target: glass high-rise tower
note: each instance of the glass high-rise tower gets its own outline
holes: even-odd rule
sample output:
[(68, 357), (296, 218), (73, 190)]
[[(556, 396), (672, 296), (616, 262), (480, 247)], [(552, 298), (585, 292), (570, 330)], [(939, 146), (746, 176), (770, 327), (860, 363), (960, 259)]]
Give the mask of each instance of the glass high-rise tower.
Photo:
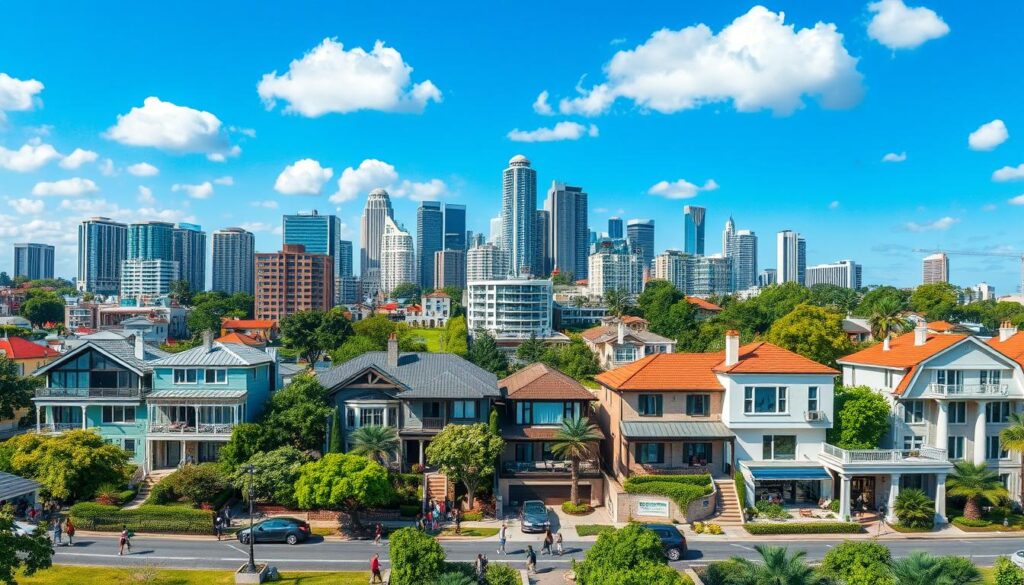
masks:
[(689, 254), (701, 256), (705, 255), (705, 207), (686, 205), (684, 209), (684, 252)]
[(14, 277), (23, 276), (30, 280), (45, 279), (52, 279), (54, 275), (54, 249), (52, 245), (36, 243), (14, 243)]
[(198, 224), (180, 223), (173, 231), (173, 260), (179, 261), (179, 278), (188, 282), (192, 291), (201, 291), (206, 289), (206, 235)]
[[(588, 205), (588, 196), (581, 188), (560, 182), (552, 182), (545, 201), (545, 208), (550, 215), (548, 243), (549, 251), (548, 267), (551, 272), (556, 266), (562, 273), (571, 272), (577, 280), (588, 278), (589, 230), (587, 223)], [(621, 239), (621, 220), (619, 220), (619, 227)]]
[(777, 276), (779, 284), (790, 282), (805, 283), (806, 258), (806, 244), (804, 239), (799, 233), (788, 230), (784, 230), (777, 233)]
[(439, 201), (422, 201), (417, 211), (416, 256), (416, 262), (418, 269), (418, 283), (424, 292), (431, 291), (435, 288), (434, 267), (434, 257), (435, 253), (445, 248), (445, 218)]
[(385, 228), (386, 218), (393, 218), (393, 211), (390, 201), (389, 195), (386, 190), (380, 188), (370, 191), (361, 219), (360, 248), (360, 271), (364, 296), (374, 296), (380, 287), (380, 269), (381, 245)]
[(466, 235), (466, 206), (458, 204), (450, 204), (446, 203), (444, 206), (444, 249), (464, 250), (468, 247)]
[(94, 217), (81, 222), (78, 232), (78, 271), (77, 286), (80, 291), (106, 295), (115, 295), (119, 292), (122, 262), (126, 257), (128, 228), (125, 224), (117, 222), (105, 217)]
[(246, 230), (236, 227), (230, 227), (213, 232), (212, 279), (212, 290), (221, 291), (231, 295), (237, 292), (254, 294), (254, 264), (255, 260), (254, 235)]
[(532, 169), (530, 161), (524, 155), (516, 155), (509, 161), (509, 165), (503, 172), (503, 188), (501, 216), (502, 234), (500, 245), (508, 253), (510, 273), (515, 276), (531, 274), (537, 256), (535, 248), (538, 241), (535, 234), (537, 204), (536, 199), (536, 171)]
[(644, 267), (649, 268), (654, 258), (655, 234), (655, 224), (654, 220), (644, 219), (632, 219), (627, 222), (627, 240), (633, 248), (640, 255)]
[(608, 237), (614, 239), (620, 239), (624, 237), (623, 226), (623, 220), (618, 217), (613, 217), (608, 219)]
[(160, 221), (149, 221), (147, 222), (133, 223), (128, 226), (128, 242), (127, 259), (160, 260), (174, 261), (174, 224)]

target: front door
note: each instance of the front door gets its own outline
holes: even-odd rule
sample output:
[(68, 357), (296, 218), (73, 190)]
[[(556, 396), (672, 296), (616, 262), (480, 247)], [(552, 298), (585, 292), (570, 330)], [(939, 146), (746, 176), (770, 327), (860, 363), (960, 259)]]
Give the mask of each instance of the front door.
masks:
[(166, 448), (165, 453), (164, 467), (175, 467), (179, 465), (182, 457), (181, 448), (181, 443), (178, 441), (165, 441)]
[(851, 481), (851, 500), (854, 511), (874, 510), (876, 505), (875, 500), (875, 477), (854, 477)]

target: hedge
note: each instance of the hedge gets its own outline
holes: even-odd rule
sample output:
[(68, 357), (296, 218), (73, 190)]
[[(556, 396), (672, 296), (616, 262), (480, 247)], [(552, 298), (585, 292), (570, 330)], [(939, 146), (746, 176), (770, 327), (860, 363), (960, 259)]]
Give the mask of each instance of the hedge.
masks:
[(983, 519), (971, 519), (964, 517), (956, 517), (951, 521), (955, 525), (973, 528), (982, 528), (990, 526), (993, 524), (991, 521)]
[(134, 509), (125, 509), (88, 502), (82, 502), (71, 507), (70, 515), (77, 527), (82, 530), (108, 531), (117, 532), (121, 531), (123, 526), (135, 532), (207, 534), (212, 533), (213, 517), (212, 511), (194, 509), (183, 506), (144, 505)]
[(749, 534), (756, 535), (814, 534), (849, 534), (861, 532), (862, 526), (855, 522), (809, 522), (805, 523), (749, 523), (744, 525)]
[(740, 503), (741, 509), (745, 509), (748, 507), (746, 489), (745, 477), (741, 471), (736, 471), (734, 475), (735, 490)]
[(623, 486), (626, 492), (636, 494), (652, 494), (666, 496), (673, 500), (684, 512), (689, 503), (697, 499), (712, 493), (713, 489), (710, 475), (658, 475), (636, 476), (628, 478)]

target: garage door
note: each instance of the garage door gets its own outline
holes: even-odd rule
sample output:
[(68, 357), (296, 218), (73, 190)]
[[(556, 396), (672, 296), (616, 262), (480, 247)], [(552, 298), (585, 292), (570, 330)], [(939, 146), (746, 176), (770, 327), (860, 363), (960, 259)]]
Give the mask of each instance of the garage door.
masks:
[[(509, 497), (511, 505), (518, 505), (527, 500), (541, 500), (550, 505), (556, 505), (569, 501), (571, 487), (567, 485), (517, 485), (509, 487)], [(591, 494), (591, 485), (581, 484), (579, 488), (579, 498), (583, 501), (589, 501)]]

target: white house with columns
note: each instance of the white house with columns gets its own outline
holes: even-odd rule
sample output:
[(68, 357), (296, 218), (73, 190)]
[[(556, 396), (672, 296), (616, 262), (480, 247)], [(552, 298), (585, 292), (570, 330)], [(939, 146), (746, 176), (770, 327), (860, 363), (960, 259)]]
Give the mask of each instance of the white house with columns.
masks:
[(999, 434), (1010, 422), (1010, 412), (1020, 412), (1024, 403), (1024, 373), (1020, 362), (1024, 355), (1024, 335), (1005, 323), (991, 340), (955, 332), (936, 332), (920, 322), (913, 331), (840, 359), (844, 386), (867, 386), (884, 396), (892, 406), (891, 428), (882, 442), (890, 449), (849, 451), (827, 446), (820, 460), (841, 477), (841, 510), (851, 504), (877, 510), (885, 504), (890, 518), (899, 490), (911, 487), (923, 489), (936, 500), (936, 522), (945, 522), (945, 481), (955, 462), (963, 459), (984, 464), (998, 473), (1015, 501), (1021, 501), (1021, 455), (1007, 452), (1000, 443)]

